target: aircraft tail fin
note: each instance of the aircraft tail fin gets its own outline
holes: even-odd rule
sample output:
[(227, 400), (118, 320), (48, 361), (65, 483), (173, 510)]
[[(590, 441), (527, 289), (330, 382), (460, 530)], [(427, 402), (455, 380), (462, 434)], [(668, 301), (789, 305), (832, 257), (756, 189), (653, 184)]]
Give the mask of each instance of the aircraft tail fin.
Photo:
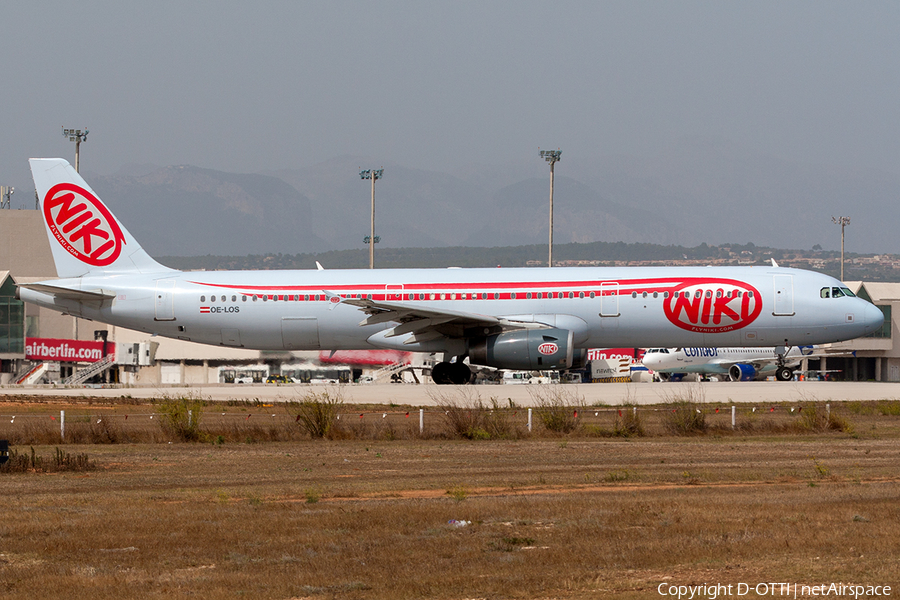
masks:
[(58, 158), (33, 158), (29, 161), (53, 257), (59, 277), (64, 278), (78, 277), (93, 272), (136, 272), (147, 273), (171, 270), (151, 258), (102, 202), (84, 180), (66, 160)]

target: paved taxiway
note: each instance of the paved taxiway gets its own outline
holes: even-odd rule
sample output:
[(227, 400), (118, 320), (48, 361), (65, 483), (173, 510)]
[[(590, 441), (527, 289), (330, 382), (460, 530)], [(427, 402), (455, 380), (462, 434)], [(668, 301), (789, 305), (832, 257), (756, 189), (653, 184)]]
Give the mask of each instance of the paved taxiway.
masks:
[[(900, 383), (858, 382), (785, 382), (766, 381), (762, 382), (640, 383), (583, 384), (575, 385), (504, 385), (448, 386), (401, 384), (380, 384), (346, 385), (341, 387), (344, 401), (351, 404), (434, 406), (443, 395), (458, 400), (475, 396), (488, 403), (493, 396), (505, 404), (508, 398), (520, 406), (536, 406), (539, 402), (539, 393), (548, 394), (562, 393), (583, 400), (586, 405), (657, 404), (683, 399), (713, 403), (758, 403), (900, 399)], [(307, 393), (324, 391), (328, 386), (292, 385), (213, 385), (143, 387), (67, 388), (48, 386), (0, 387), (0, 400), (13, 401), (15, 396), (35, 396), (79, 398), (119, 398), (124, 397), (144, 399), (193, 395), (214, 401), (241, 400), (272, 402), (299, 400)]]

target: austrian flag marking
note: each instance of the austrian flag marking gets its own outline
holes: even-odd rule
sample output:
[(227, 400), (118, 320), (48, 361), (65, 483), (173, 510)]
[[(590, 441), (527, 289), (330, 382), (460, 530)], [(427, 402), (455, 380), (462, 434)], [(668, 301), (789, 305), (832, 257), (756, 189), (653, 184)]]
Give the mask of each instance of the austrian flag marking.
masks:
[(101, 267), (110, 265), (118, 258), (125, 243), (124, 236), (116, 220), (105, 206), (88, 190), (71, 183), (61, 183), (52, 187), (44, 197), (43, 214), (46, 222), (53, 236), (65, 250), (81, 261), (93, 266)]

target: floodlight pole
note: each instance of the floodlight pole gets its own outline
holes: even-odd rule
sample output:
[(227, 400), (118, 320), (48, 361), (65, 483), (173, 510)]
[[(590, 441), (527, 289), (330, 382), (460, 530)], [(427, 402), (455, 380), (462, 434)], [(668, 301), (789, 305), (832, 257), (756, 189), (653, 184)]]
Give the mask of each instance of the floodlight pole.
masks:
[(69, 129), (63, 128), (62, 131), (63, 136), (69, 138), (70, 141), (74, 141), (76, 145), (75, 156), (75, 165), (74, 165), (76, 172), (79, 172), (80, 162), (80, 143), (85, 140), (89, 132), (87, 129), (83, 130), (77, 129)]
[(845, 226), (849, 224), (851, 219), (848, 217), (840, 216), (842, 217), (832, 217), (833, 223), (841, 225), (841, 261), (840, 278), (843, 283), (844, 280), (844, 254)]
[(371, 217), (370, 236), (368, 237), (369, 251), (369, 268), (374, 270), (374, 246), (378, 239), (375, 235), (375, 181), (382, 178), (384, 169), (376, 169), (360, 170), (360, 177), (364, 180), (371, 180)]
[(553, 240), (553, 205), (554, 183), (554, 169), (555, 163), (561, 159), (561, 150), (539, 151), (540, 156), (546, 160), (550, 165), (550, 195), (549, 218), (549, 243), (548, 268), (553, 266), (552, 256)]

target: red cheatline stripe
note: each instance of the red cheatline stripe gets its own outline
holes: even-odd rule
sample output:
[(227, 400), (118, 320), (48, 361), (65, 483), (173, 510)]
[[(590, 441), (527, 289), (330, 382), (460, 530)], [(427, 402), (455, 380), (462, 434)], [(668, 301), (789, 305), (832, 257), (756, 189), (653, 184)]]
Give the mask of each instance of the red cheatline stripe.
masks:
[(377, 292), (392, 296), (405, 295), (411, 293), (451, 292), (462, 291), (469, 293), (479, 293), (503, 290), (514, 291), (589, 291), (592, 287), (598, 292), (601, 288), (607, 290), (615, 284), (619, 292), (642, 291), (659, 291), (681, 286), (696, 285), (733, 285), (745, 288), (745, 283), (735, 279), (690, 277), (681, 279), (661, 278), (610, 281), (596, 280), (566, 281), (508, 282), (420, 283), (403, 284), (403, 288), (383, 283), (367, 284), (317, 285), (262, 285), (222, 284), (194, 281), (187, 282), (198, 285), (235, 290), (245, 290), (249, 294), (265, 292), (287, 291), (316, 293), (326, 290), (367, 294)]
[(666, 288), (688, 283), (741, 284), (738, 280), (715, 278), (657, 278), (653, 279), (625, 280), (612, 281), (604, 280), (489, 282), (433, 283), (409, 283), (401, 284), (367, 283), (331, 285), (264, 285), (222, 284), (194, 281), (188, 283), (220, 288), (266, 291), (320, 291), (324, 289), (335, 291), (378, 291), (394, 295), (408, 293), (412, 291), (469, 291), (474, 288), (480, 290), (534, 290), (587, 287), (598, 287), (602, 284), (617, 285), (621, 287), (648, 286)]

